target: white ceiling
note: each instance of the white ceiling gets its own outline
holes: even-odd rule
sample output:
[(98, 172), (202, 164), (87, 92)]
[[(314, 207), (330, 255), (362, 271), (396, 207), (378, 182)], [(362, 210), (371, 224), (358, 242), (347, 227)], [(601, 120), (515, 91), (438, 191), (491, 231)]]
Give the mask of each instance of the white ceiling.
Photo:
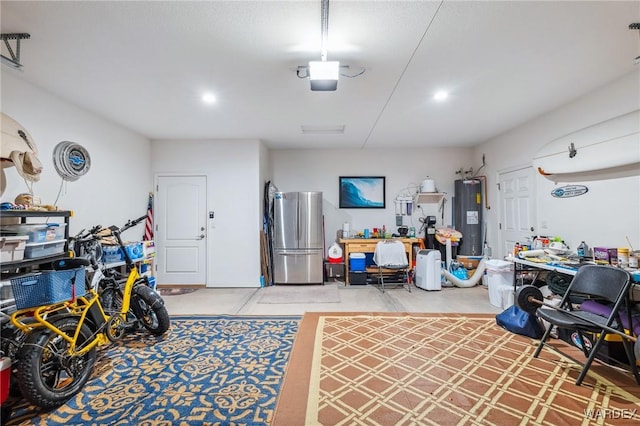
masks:
[[(311, 92), (308, 80), (296, 77), (296, 67), (320, 59), (321, 1), (77, 1), (1, 1), (1, 33), (27, 32), (32, 38), (21, 42), (22, 72), (2, 66), (1, 73), (13, 72), (44, 89), (152, 139), (261, 139), (271, 148), (365, 148), (468, 146), (479, 144), (634, 70), (634, 58), (640, 55), (640, 31), (628, 29), (630, 23), (640, 22), (640, 1), (534, 1), (330, 1), (328, 25), (328, 58), (350, 66), (343, 71), (352, 75), (364, 68), (366, 73), (356, 78), (341, 77), (336, 92)], [(344, 135), (302, 135), (300, 125), (324, 126), (345, 125)], [(203, 91), (215, 92), (217, 103), (207, 107), (199, 100)], [(446, 102), (435, 102), (431, 95), (440, 88), (451, 91)]]

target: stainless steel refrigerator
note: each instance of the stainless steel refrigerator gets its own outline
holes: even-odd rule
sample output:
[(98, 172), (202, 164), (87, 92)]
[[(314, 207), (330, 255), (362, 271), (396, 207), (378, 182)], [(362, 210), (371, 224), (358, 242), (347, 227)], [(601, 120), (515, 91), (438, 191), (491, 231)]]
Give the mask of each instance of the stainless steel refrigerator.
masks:
[(273, 247), (273, 271), (275, 284), (323, 284), (323, 245), (322, 192), (275, 192), (274, 198)]

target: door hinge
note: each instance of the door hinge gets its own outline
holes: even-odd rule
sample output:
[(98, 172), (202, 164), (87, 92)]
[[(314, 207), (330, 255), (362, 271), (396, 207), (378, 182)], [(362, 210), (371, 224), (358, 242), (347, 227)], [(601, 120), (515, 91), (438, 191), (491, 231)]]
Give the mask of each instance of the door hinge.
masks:
[(501, 189), (501, 184), (499, 183), (495, 184), (497, 185), (499, 192)]
[(499, 224), (499, 230), (503, 229), (502, 228), (502, 224), (500, 222)]
[(156, 192), (160, 191), (159, 190), (159, 185), (156, 185)]

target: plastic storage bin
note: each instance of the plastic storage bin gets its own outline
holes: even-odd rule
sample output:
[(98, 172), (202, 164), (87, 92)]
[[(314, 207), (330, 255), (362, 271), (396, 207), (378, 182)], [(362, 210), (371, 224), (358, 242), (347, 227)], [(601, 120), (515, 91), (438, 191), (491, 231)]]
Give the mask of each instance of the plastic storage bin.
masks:
[(59, 241), (53, 241), (37, 243), (32, 243), (26, 244), (24, 254), (24, 258), (29, 259), (37, 258), (41, 257), (50, 256), (57, 254), (63, 253), (66, 241), (64, 239)]
[(350, 253), (349, 257), (350, 265), (350, 271), (358, 272), (362, 272), (366, 270), (366, 257), (364, 253)]
[(70, 300), (73, 296), (72, 291), (72, 279), (75, 278), (75, 297), (85, 295), (85, 268), (77, 268), (73, 269), (60, 271), (45, 271), (26, 275), (11, 279), (11, 285), (17, 309), (23, 309)]
[(65, 238), (66, 223), (52, 223), (50, 224), (24, 224), (2, 225), (0, 232), (4, 235), (21, 236), (28, 236), (28, 240), (27, 243), (38, 243), (61, 240)]
[(0, 261), (3, 262), (10, 262), (19, 261), (24, 258), (24, 254), (26, 243), (29, 237), (25, 236), (2, 236), (0, 239), (0, 254), (1, 252)]
[(367, 273), (364, 271), (350, 271), (349, 274), (349, 281), (350, 285), (363, 285), (367, 284)]
[[(121, 262), (125, 260), (124, 254), (119, 246), (103, 246), (103, 262), (108, 263), (112, 263)], [(132, 243), (125, 245), (125, 249), (131, 260), (138, 260), (143, 258), (144, 254), (143, 243)]]

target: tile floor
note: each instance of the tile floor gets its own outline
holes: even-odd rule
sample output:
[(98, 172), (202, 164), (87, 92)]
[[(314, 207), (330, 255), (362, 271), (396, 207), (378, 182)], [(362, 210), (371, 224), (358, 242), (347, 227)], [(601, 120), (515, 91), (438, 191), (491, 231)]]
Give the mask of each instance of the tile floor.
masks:
[(439, 291), (427, 291), (414, 287), (411, 292), (401, 288), (388, 289), (383, 293), (376, 287), (368, 285), (346, 286), (341, 283), (326, 283), (325, 286), (337, 286), (340, 301), (336, 303), (291, 303), (273, 304), (259, 303), (263, 292), (270, 288), (203, 288), (187, 294), (166, 296), (163, 297), (170, 315), (196, 315), (217, 314), (240, 315), (300, 315), (306, 312), (408, 312), (457, 313), (485, 313), (496, 314), (504, 309), (490, 305), (488, 288), (482, 285), (469, 288), (444, 287)]

